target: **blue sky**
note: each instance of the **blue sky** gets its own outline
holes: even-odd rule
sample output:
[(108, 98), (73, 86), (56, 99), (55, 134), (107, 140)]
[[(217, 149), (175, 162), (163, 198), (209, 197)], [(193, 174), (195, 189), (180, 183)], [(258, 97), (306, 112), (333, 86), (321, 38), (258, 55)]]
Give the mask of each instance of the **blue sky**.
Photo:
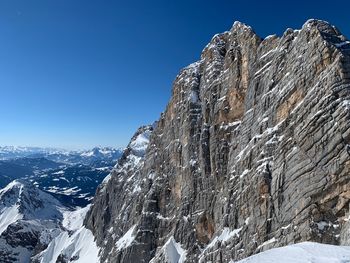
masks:
[(247, 23), (262, 37), (275, 33), (280, 35), (287, 27), (298, 28), (309, 18), (325, 19), (338, 26), (345, 35), (350, 36), (349, 9), (350, 5), (349, 1), (336, 1), (325, 4), (319, 1), (166, 1), (38, 0), (0, 0), (0, 145), (50, 146), (68, 148), (87, 148), (97, 145), (108, 146), (125, 146), (138, 126), (150, 123), (157, 119), (169, 100), (172, 82), (180, 69), (198, 59), (201, 51), (214, 34), (230, 29), (235, 19)]

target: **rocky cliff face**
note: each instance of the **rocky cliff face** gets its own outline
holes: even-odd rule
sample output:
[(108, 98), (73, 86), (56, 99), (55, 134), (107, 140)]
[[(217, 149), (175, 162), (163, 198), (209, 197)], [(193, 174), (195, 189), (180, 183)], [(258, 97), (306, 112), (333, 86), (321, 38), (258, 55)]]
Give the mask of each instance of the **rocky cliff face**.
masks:
[[(226, 262), (243, 258), (270, 248), (303, 241), (312, 241), (335, 244), (349, 244), (350, 155), (350, 42), (333, 26), (323, 21), (309, 20), (298, 30), (287, 29), (282, 37), (272, 36), (262, 39), (248, 26), (236, 21), (230, 31), (216, 35), (204, 49), (199, 61), (183, 69), (175, 79), (171, 99), (152, 132), (150, 127), (145, 127), (138, 131), (112, 175), (99, 189), (85, 221), (86, 226), (92, 230), (101, 249), (101, 262)], [(145, 132), (151, 137), (146, 152), (133, 150), (133, 142)]]

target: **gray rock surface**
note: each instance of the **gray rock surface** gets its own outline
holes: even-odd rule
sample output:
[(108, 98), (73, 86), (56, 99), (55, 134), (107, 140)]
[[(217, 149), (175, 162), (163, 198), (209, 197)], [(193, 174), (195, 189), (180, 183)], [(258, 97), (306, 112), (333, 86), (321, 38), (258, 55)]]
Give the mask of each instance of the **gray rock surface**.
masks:
[(309, 20), (298, 30), (287, 29), (282, 37), (272, 36), (261, 39), (249, 26), (236, 21), (230, 31), (216, 35), (204, 49), (199, 61), (183, 69), (174, 81), (171, 100), (152, 132), (147, 150), (139, 152), (133, 149), (132, 144), (141, 133), (151, 134), (152, 127), (143, 127), (137, 132), (112, 175), (98, 190), (85, 222), (86, 226), (92, 230), (101, 249), (101, 262), (170, 262), (227, 262), (240, 259), (267, 249), (303, 241), (312, 241), (334, 244), (349, 244), (350, 158), (350, 114), (350, 43), (335, 27), (324, 21)]

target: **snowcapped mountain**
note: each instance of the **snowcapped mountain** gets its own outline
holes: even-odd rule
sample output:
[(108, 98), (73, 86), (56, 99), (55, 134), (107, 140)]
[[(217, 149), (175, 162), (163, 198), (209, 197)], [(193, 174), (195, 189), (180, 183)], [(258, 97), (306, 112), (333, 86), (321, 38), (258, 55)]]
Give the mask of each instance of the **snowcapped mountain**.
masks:
[(76, 151), (65, 152), (61, 153), (52, 153), (45, 156), (45, 158), (58, 162), (69, 164), (82, 164), (91, 166), (96, 167), (109, 166), (113, 166), (117, 160), (121, 155), (123, 150), (121, 148), (101, 147), (96, 147), (90, 150)]
[(116, 149), (109, 147), (102, 147), (104, 148), (98, 147), (96, 147), (90, 150), (80, 152), (80, 156), (98, 158), (111, 158), (109, 159), (118, 158), (115, 156), (119, 156), (121, 152), (120, 153), (120, 149)]
[(27, 220), (31, 220), (35, 218), (44, 220), (57, 219), (61, 219), (61, 211), (63, 206), (54, 198), (50, 195), (34, 187), (25, 181), (21, 180), (15, 180), (3, 189), (0, 191), (0, 195), (1, 205), (0, 203), (1, 210), (16, 206), (18, 211), (21, 215), (23, 219)]
[(44, 158), (55, 162), (69, 164), (82, 164), (89, 165), (97, 167), (102, 165), (106, 166), (116, 162), (117, 159), (121, 156), (123, 149), (119, 148), (105, 147), (96, 147), (90, 150), (74, 151), (69, 151), (61, 149), (50, 148), (30, 147), (2, 146), (4, 147), (0, 147), (0, 160), (5, 160), (21, 158), (27, 157), (32, 158)]
[(50, 195), (36, 188), (24, 181), (14, 181), (0, 191), (0, 262), (28, 262), (35, 251), (47, 246), (50, 240), (58, 234), (63, 217), (63, 212), (65, 209), (62, 204)]
[(83, 263), (98, 263), (99, 261), (98, 256), (99, 250), (94, 241), (94, 237), (91, 232), (83, 226), (83, 222), (85, 215), (89, 208), (89, 205), (87, 207), (73, 211), (65, 211), (62, 223), (64, 230), (51, 241), (45, 250), (33, 258), (37, 261), (44, 263), (66, 262)]
[(38, 155), (42, 156), (59, 153), (61, 154), (68, 153), (67, 151), (61, 149), (49, 148), (33, 147), (13, 146), (0, 146), (0, 160), (10, 159), (17, 158), (28, 157), (34, 155)]
[(79, 262), (97, 262), (97, 255), (98, 251), (93, 239), (91, 232), (82, 226), (82, 222), (88, 207), (74, 211), (72, 211), (62, 205), (59, 201), (49, 194), (42, 191), (27, 182), (20, 180), (12, 182), (0, 191), (0, 262), (9, 263), (17, 262), (21, 263), (38, 262), (46, 263), (51, 262), (69, 262), (62, 259), (66, 258)]

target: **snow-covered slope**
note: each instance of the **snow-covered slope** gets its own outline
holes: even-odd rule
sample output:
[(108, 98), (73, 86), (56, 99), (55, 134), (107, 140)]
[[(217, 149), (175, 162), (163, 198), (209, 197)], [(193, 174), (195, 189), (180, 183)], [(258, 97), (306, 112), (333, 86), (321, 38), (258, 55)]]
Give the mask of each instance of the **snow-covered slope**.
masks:
[(83, 221), (86, 213), (90, 207), (86, 207), (75, 211), (66, 211), (64, 214), (63, 225), (64, 229), (57, 237), (52, 240), (46, 249), (35, 258), (37, 260), (42, 263), (55, 263), (58, 259), (64, 262), (69, 262), (73, 261), (76, 263), (98, 263), (98, 253), (99, 251), (94, 241), (94, 238), (90, 230), (86, 229), (83, 225)]
[(16, 207), (18, 211), (21, 215), (21, 219), (26, 220), (58, 220), (62, 219), (62, 214), (63, 206), (54, 198), (50, 195), (38, 189), (32, 185), (25, 181), (21, 180), (15, 180), (5, 187), (4, 189), (0, 190), (0, 198), (1, 202), (0, 207), (1, 211), (6, 210), (6, 212), (9, 208)]
[(40, 190), (27, 182), (18, 180), (12, 182), (0, 191), (0, 262), (17, 262), (21, 263), (38, 262), (46, 263), (53, 262), (69, 262), (82, 263), (89, 262), (94, 263), (98, 262), (98, 249), (94, 242), (94, 237), (90, 231), (82, 226), (85, 215), (89, 207), (82, 208), (72, 211), (62, 205), (59, 201), (49, 194)]
[(63, 219), (63, 214), (65, 210), (61, 203), (50, 195), (40, 190), (27, 182), (18, 180), (12, 182), (0, 191), (0, 262), (19, 262), (24, 263), (29, 262), (31, 257), (35, 251), (44, 247), (60, 232), (60, 225)]
[(13, 205), (9, 207), (2, 207), (0, 211), (0, 234), (6, 230), (9, 225), (17, 221), (17, 220), (22, 219), (22, 215), (20, 214), (18, 209), (18, 205)]
[(284, 247), (272, 249), (239, 261), (231, 261), (231, 263), (350, 263), (350, 247), (346, 246), (338, 246), (309, 242), (301, 243)]
[(187, 251), (182, 248), (181, 244), (175, 241), (174, 237), (172, 235), (160, 250), (157, 257), (152, 259), (150, 263), (158, 262), (156, 261), (171, 263), (182, 263), (186, 262), (186, 259)]

